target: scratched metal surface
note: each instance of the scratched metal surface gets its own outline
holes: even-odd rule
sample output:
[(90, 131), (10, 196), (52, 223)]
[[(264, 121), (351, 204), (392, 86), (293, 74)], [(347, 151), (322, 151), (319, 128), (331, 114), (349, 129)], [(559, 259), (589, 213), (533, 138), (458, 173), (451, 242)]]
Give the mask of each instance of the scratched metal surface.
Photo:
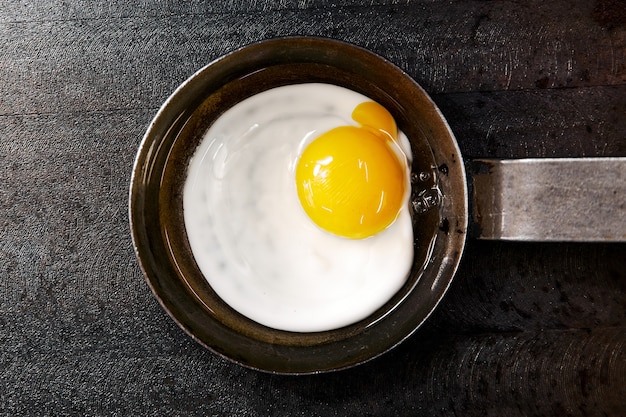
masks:
[(626, 416), (626, 248), (624, 244), (529, 243), (470, 241), (459, 272), (445, 300), (424, 328), (395, 350), (368, 364), (341, 373), (304, 377), (282, 377), (253, 372), (225, 361), (195, 345), (161, 310), (143, 280), (132, 251), (127, 218), (127, 190), (132, 163), (143, 132), (162, 101), (182, 81), (212, 59), (239, 46), (264, 38), (293, 34), (323, 35), (352, 42), (382, 54), (405, 70), (429, 91), (454, 129), (464, 156), (498, 158), (537, 157), (626, 156), (626, 4), (623, 0), (525, 1), (351, 1), (310, 0), (194, 1), (90, 2), (82, 0), (0, 1), (0, 393), (0, 415), (188, 416), (209, 415), (276, 416), (280, 415), (481, 416)]

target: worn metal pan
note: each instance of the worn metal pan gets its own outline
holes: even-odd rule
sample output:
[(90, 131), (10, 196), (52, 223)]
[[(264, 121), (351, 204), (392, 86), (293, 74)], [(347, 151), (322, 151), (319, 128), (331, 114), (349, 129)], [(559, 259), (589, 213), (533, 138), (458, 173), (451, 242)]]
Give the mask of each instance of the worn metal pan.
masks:
[[(182, 84), (162, 106), (148, 128), (137, 155), (131, 181), (129, 212), (134, 248), (147, 282), (165, 310), (195, 340), (215, 352), (242, 365), (267, 372), (290, 374), (318, 373), (351, 367), (381, 355), (414, 333), (433, 311), (448, 289), (460, 262), (470, 226), (477, 238), (540, 240), (626, 240), (624, 208), (626, 192), (626, 162), (623, 158), (570, 160), (464, 161), (448, 123), (424, 90), (404, 72), (388, 61), (362, 48), (329, 39), (298, 37), (263, 41), (232, 52), (207, 65)], [(293, 333), (267, 328), (240, 315), (223, 302), (213, 291), (196, 266), (184, 230), (181, 199), (186, 167), (203, 133), (224, 110), (252, 95), (273, 87), (301, 82), (322, 82), (340, 85), (364, 94), (384, 105), (410, 140), (413, 152), (413, 190), (411, 202), (415, 221), (414, 265), (405, 286), (384, 306), (365, 320), (337, 330), (312, 333)]]

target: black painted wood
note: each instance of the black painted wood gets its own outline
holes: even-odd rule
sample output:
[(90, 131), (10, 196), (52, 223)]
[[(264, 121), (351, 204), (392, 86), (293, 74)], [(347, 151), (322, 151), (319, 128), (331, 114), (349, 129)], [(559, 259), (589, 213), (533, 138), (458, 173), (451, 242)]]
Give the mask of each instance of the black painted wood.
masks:
[(92, 3), (80, 0), (4, 2), (0, 5), (0, 334), (0, 415), (336, 415), (429, 416), (626, 415), (626, 246), (622, 244), (548, 244), (470, 241), (458, 275), (439, 309), (416, 334), (392, 352), (363, 366), (334, 374), (294, 378), (268, 375), (240, 368), (202, 349), (173, 324), (150, 294), (133, 255), (127, 221), (127, 189), (134, 156), (146, 126), (162, 102), (180, 82), (214, 58), (237, 47), (268, 37), (295, 34), (328, 36), (362, 45), (390, 59), (425, 86), (448, 119), (465, 157), (626, 156), (626, 3), (622, 0), (546, 1), (329, 1), (160, 1)]

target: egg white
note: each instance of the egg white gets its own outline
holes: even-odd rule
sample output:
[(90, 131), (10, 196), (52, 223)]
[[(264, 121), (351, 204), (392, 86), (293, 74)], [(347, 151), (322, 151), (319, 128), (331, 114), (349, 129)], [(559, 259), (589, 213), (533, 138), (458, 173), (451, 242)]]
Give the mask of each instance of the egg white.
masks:
[[(190, 162), (183, 197), (185, 227), (196, 263), (211, 286), (222, 299), (240, 313), (266, 326), (287, 331), (306, 332), (329, 330), (345, 326), (367, 317), (391, 298), (405, 282), (413, 261), (413, 233), (408, 207), (408, 191), (404, 206), (395, 222), (383, 232), (367, 239), (353, 240), (337, 237), (319, 229), (304, 212), (297, 195), (295, 180), (295, 163), (303, 147), (321, 133), (341, 125), (355, 124), (351, 117), (354, 107), (369, 98), (345, 88), (324, 84), (300, 84), (275, 88), (250, 97), (228, 110), (209, 128)], [(405, 154), (410, 155), (409, 141), (401, 134), (401, 144)]]

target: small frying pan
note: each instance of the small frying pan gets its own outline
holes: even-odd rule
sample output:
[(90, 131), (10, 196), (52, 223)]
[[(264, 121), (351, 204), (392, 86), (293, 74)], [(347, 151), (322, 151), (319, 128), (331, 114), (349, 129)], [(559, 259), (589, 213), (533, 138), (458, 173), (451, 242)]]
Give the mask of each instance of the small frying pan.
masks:
[[(626, 236), (624, 217), (626, 161), (621, 159), (529, 160), (508, 161), (480, 160), (464, 162), (451, 129), (435, 104), (418, 84), (396, 66), (367, 50), (342, 42), (322, 38), (298, 37), (268, 40), (239, 49), (212, 62), (184, 82), (163, 105), (149, 126), (138, 151), (131, 180), (129, 212), (134, 248), (147, 282), (164, 309), (193, 339), (213, 351), (244, 366), (273, 373), (292, 374), (318, 373), (351, 367), (381, 355), (414, 333), (433, 311), (450, 285), (462, 256), (470, 224), (476, 237), (492, 239), (559, 240), (624, 240)], [(207, 128), (226, 110), (245, 98), (274, 87), (305, 82), (321, 82), (343, 86), (368, 96), (387, 108), (410, 141), (413, 153), (411, 206), (414, 220), (414, 263), (407, 282), (397, 294), (370, 317), (341, 329), (312, 333), (286, 332), (265, 327), (237, 313), (217, 296), (198, 269), (185, 234), (182, 204), (182, 192), (187, 165)], [(465, 166), (471, 167), (469, 181)], [(470, 202), (474, 215), (470, 220)]]

